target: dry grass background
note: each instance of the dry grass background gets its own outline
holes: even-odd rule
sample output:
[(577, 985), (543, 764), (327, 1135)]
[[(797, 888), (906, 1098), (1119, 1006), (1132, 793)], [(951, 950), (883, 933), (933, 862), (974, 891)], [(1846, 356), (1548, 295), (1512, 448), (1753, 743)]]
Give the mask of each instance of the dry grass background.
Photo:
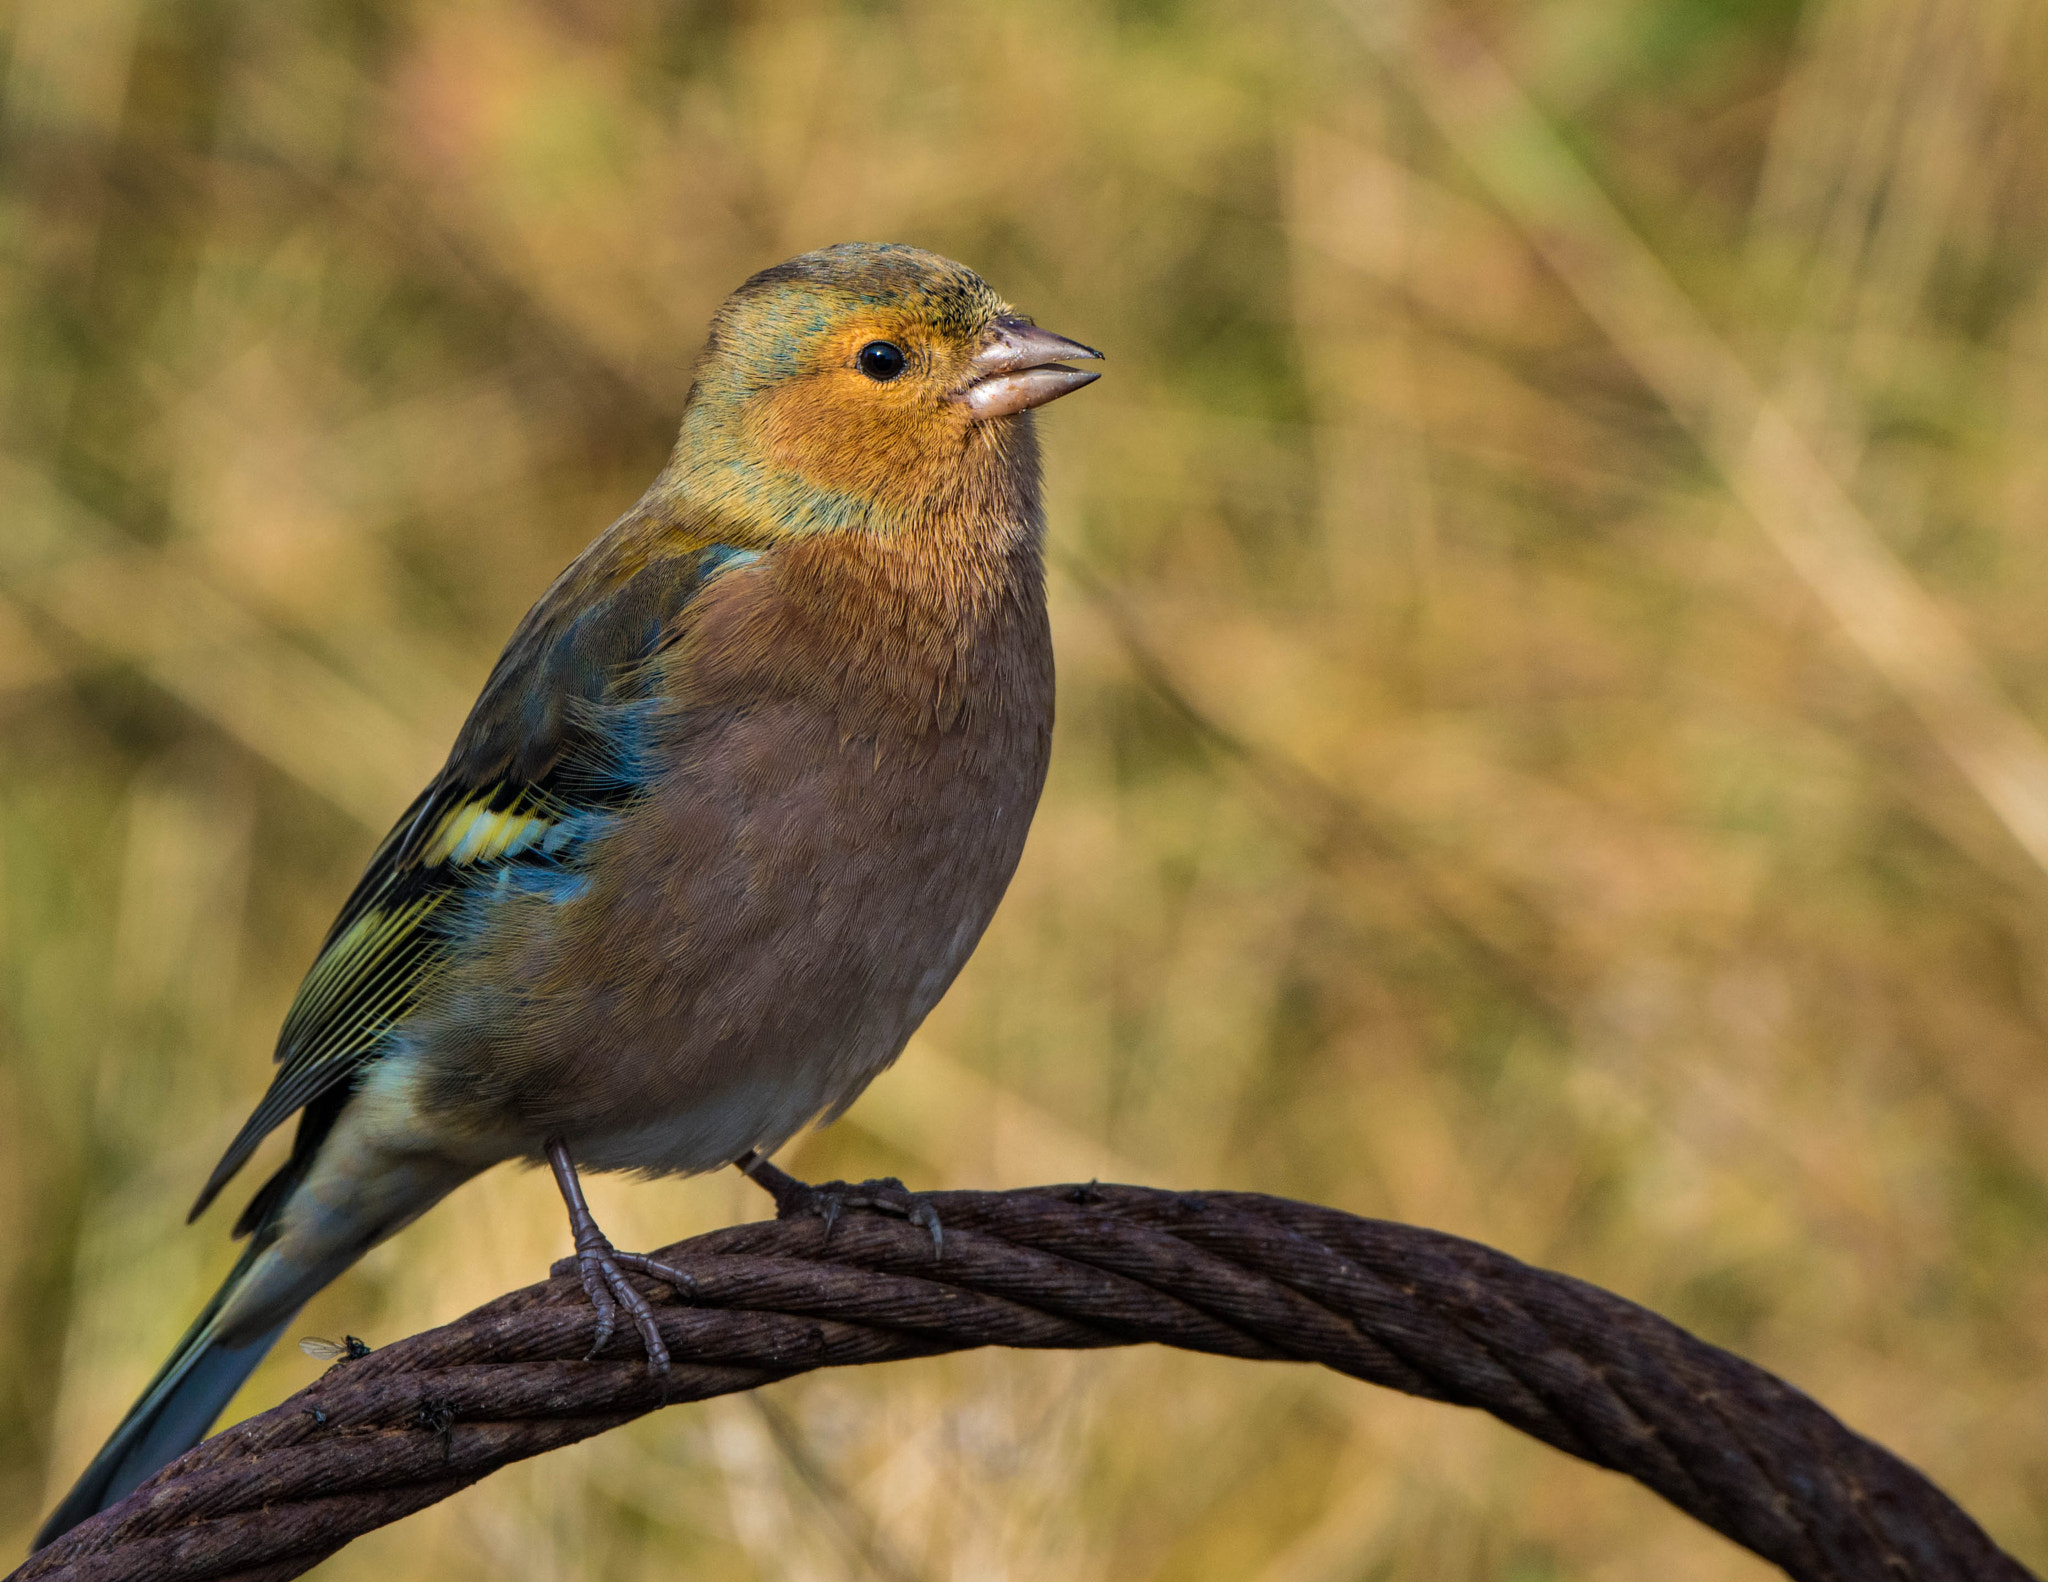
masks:
[[(790, 1166), (959, 1187), (1097, 1176), (1278, 1191), (1457, 1231), (1612, 1287), (1781, 1372), (1925, 1467), (2036, 1568), (2048, 1551), (2048, 756), (2027, 718), (2048, 718), (2048, 5), (2036, 0), (1552, 0), (1509, 6), (1057, 0), (819, 5), (671, 0), (13, 0), (0, 132), (0, 1548), (18, 1547), (230, 1261), (222, 1216), (181, 1229), (189, 1196), (264, 1084), (274, 1025), (373, 838), (431, 770), (511, 623), (660, 463), (706, 313), (753, 268), (832, 239), (909, 239), (969, 260), (1045, 323), (1110, 350), (1110, 378), (1047, 415), (1062, 713), (1053, 775), (1021, 874), (981, 953), (895, 1072)], [(330, 1578), (977, 1578), (1756, 1578), (1766, 1569), (1636, 1490), (1472, 1417), (1296, 1370), (1141, 1354), (973, 1357), (802, 1382), (661, 1417), (507, 1474), (330, 1562)], [(387, 1341), (539, 1274), (567, 1240), (547, 1182), (506, 1172), (466, 1190), (319, 1299), (302, 1328)], [(741, 1182), (594, 1188), (624, 1245), (759, 1213)], [(268, 1404), (318, 1367), (283, 1347), (241, 1399)]]

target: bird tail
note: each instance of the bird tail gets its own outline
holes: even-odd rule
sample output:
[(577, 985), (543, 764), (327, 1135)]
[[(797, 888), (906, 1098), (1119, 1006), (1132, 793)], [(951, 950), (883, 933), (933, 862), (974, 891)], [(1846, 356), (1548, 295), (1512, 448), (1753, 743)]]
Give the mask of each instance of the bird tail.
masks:
[(224, 1321), (229, 1305), (244, 1288), (268, 1244), (259, 1233), (121, 1423), (33, 1539), (32, 1549), (41, 1549), (74, 1526), (124, 1497), (152, 1474), (204, 1438), (209, 1427), (318, 1286), (306, 1290), (270, 1327), (252, 1337), (232, 1332)]
[(380, 1241), (407, 1225), (480, 1168), (475, 1162), (447, 1157), (409, 1135), (393, 1146), (389, 1110), (368, 1113), (345, 1100), (328, 1111), (308, 1110), (291, 1157), (256, 1195), (235, 1230), (252, 1233), (245, 1252), (112, 1436), (39, 1531), (33, 1544), (40, 1549), (79, 1523), (116, 1502), (198, 1441), (306, 1302)]

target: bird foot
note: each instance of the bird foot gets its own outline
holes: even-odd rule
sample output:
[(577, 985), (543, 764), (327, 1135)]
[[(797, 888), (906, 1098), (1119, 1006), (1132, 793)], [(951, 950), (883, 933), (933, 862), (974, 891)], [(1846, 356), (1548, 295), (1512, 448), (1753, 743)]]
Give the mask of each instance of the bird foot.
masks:
[(856, 1183), (838, 1181), (816, 1184), (804, 1183), (773, 1165), (755, 1151), (734, 1163), (745, 1174), (768, 1192), (775, 1201), (778, 1219), (817, 1217), (824, 1221), (827, 1240), (838, 1220), (848, 1211), (863, 1211), (901, 1218), (928, 1231), (933, 1243), (935, 1259), (943, 1257), (943, 1229), (934, 1207), (919, 1194), (909, 1190), (896, 1178), (878, 1178)]
[(620, 1307), (629, 1315), (643, 1344), (650, 1373), (667, 1374), (671, 1365), (670, 1356), (660, 1334), (650, 1303), (625, 1277), (629, 1270), (670, 1284), (679, 1296), (694, 1290), (694, 1282), (687, 1273), (640, 1254), (620, 1252), (593, 1226), (579, 1241), (573, 1263), (584, 1291), (596, 1313), (596, 1334), (587, 1358), (596, 1358), (613, 1336)]
[(612, 1338), (621, 1307), (632, 1320), (645, 1351), (650, 1374), (667, 1375), (672, 1362), (647, 1299), (625, 1278), (628, 1270), (669, 1284), (679, 1297), (695, 1292), (695, 1282), (686, 1272), (640, 1254), (619, 1252), (600, 1230), (588, 1208), (566, 1146), (560, 1139), (550, 1139), (544, 1148), (567, 1206), (576, 1245), (575, 1258), (561, 1260), (550, 1270), (553, 1275), (567, 1274), (572, 1264), (596, 1316), (596, 1336), (587, 1358), (594, 1359)]

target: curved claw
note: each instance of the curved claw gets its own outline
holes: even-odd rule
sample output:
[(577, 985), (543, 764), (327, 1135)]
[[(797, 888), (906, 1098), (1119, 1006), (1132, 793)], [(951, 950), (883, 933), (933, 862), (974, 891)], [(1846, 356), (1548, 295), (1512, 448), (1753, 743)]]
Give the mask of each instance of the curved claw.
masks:
[(909, 1223), (926, 1227), (931, 1235), (934, 1248), (935, 1260), (943, 1258), (943, 1231), (938, 1215), (929, 1203), (919, 1202), (911, 1208), (906, 1217)]
[(607, 1288), (610, 1283), (604, 1266), (607, 1260), (599, 1252), (579, 1248), (578, 1257), (579, 1280), (596, 1313), (596, 1337), (586, 1359), (594, 1358), (609, 1341), (615, 1328), (616, 1306)]

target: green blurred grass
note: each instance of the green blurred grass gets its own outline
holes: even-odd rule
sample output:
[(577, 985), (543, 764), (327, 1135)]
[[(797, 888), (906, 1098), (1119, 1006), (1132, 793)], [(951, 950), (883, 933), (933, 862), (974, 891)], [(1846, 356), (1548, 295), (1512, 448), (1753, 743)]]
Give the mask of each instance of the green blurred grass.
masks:
[[(967, 259), (1043, 322), (1110, 350), (1111, 378), (1047, 418), (1062, 708), (1053, 778), (1020, 876), (981, 953), (897, 1070), (792, 1168), (982, 1186), (1094, 1175), (1291, 1193), (1468, 1234), (1617, 1289), (1778, 1370), (1925, 1467), (2036, 1568), (2048, 1564), (2047, 881), (1962, 771), (1737, 504), (1631, 351), (1541, 259), (1512, 183), (1548, 169), (1524, 130), (1475, 167), (1445, 143), (1443, 56), (1367, 46), (1339, 9), (1037, 0), (1028, 6), (16, 0), (0, 127), (0, 1543), (20, 1545), (229, 1261), (222, 1223), (178, 1224), (193, 1189), (259, 1092), (281, 1008), (376, 834), (434, 763), (517, 614), (660, 464), (708, 310), (755, 267), (839, 238), (908, 239)], [(867, 1577), (1757, 1577), (1764, 1569), (1642, 1493), (1469, 1416), (1296, 1371), (1133, 1354), (951, 1358), (678, 1411), (501, 1477), (330, 1562), (332, 1577)], [(2047, 719), (2048, 9), (2037, 0), (1777, 4), (1711, 0), (1547, 0), (1455, 13), (1478, 30), (1724, 341), (1757, 375), (2024, 714)], [(547, 1183), (510, 1173), (468, 1189), (319, 1300), (304, 1329), (388, 1340), (536, 1276), (564, 1241)], [(736, 1180), (594, 1190), (621, 1241), (653, 1241), (760, 1211)], [(315, 1371), (287, 1346), (242, 1397), (254, 1409)]]

